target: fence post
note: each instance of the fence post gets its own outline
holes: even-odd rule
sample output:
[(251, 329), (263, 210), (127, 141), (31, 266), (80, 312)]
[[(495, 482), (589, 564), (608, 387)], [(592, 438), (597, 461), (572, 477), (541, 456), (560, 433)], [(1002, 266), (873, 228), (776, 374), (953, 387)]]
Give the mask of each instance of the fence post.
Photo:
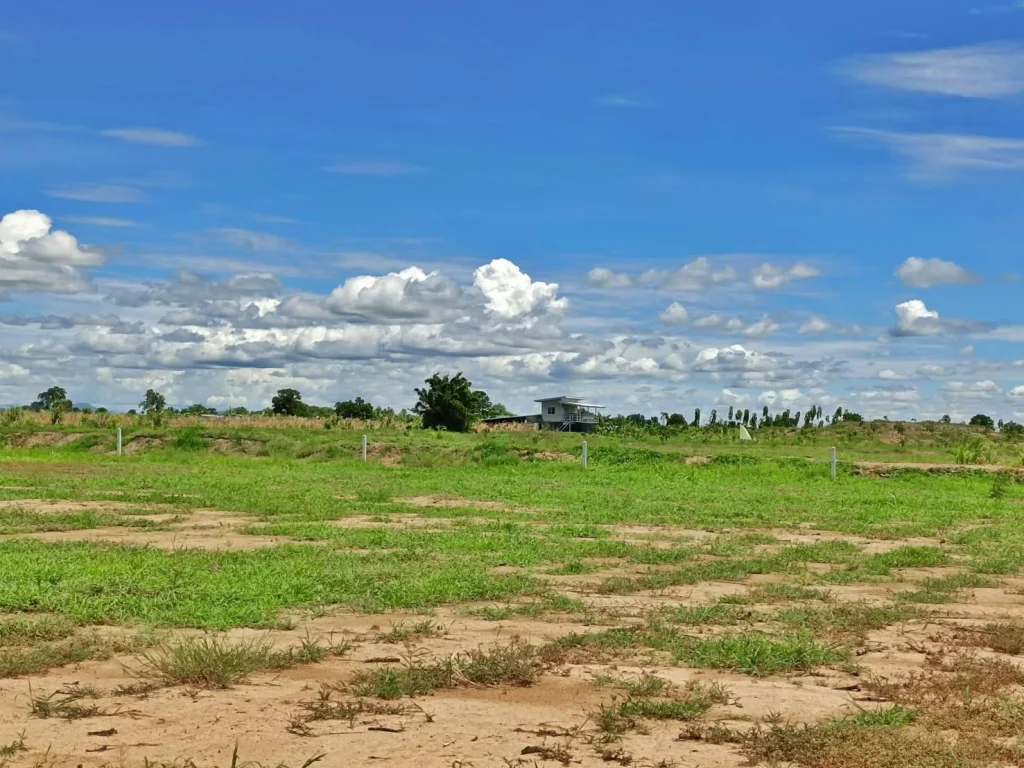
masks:
[(831, 479), (835, 480), (837, 476), (837, 452), (834, 446), (831, 449)]
[(362, 451), (362, 459), (365, 463), (367, 461), (368, 443), (367, 436), (363, 434), (362, 439), (362, 445), (361, 443)]
[(122, 428), (118, 427), (116, 432), (117, 444), (117, 455), (120, 456), (122, 455)]
[(585, 439), (582, 444), (582, 467), (584, 470), (587, 469), (588, 463), (588, 445)]

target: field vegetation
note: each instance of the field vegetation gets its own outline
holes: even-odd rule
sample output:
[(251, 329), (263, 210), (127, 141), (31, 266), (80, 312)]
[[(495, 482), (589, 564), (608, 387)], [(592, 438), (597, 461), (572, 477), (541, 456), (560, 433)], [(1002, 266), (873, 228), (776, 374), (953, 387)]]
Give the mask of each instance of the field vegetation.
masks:
[[(589, 436), (589, 467), (581, 468), (581, 435), (497, 430), (457, 433), (344, 421), (283, 417), (123, 416), (67, 412), (56, 425), (31, 412), (0, 423), (0, 746), (0, 765), (222, 765), (252, 753), (265, 764), (301, 765), (309, 760), (479, 765), (795, 765), (810, 768), (1024, 766), (1024, 753), (1015, 740), (1024, 727), (1024, 486), (1013, 436), (978, 426), (848, 421), (822, 427), (759, 427), (754, 443), (739, 442), (736, 428), (623, 429)], [(955, 447), (977, 440), (986, 457), (960, 463)], [(829, 478), (828, 447), (841, 452), (837, 478)], [(114, 425), (124, 430), (124, 456), (115, 455)], [(361, 461), (361, 435), (369, 435), (368, 461)]]

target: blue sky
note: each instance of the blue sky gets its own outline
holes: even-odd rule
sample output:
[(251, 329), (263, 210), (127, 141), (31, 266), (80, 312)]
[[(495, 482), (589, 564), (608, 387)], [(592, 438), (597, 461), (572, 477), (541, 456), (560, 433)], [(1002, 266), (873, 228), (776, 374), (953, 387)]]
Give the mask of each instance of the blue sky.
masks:
[(543, 394), (580, 393), (625, 411), (690, 411), (693, 407), (845, 405), (873, 415), (921, 417), (989, 411), (1007, 418), (1024, 418), (1023, 218), (1019, 212), (1024, 170), (1024, 4), (1014, 0), (833, 4), (802, 2), (720, 4), (567, 2), (555, 3), (306, 3), (296, 7), (256, 2), (150, 4), (39, 2), (6, 10), (0, 26), (0, 195), (0, 296), (0, 403), (26, 400), (49, 383), (62, 383), (80, 400), (127, 408), (154, 385), (176, 403), (261, 406), (280, 386), (297, 386), (315, 403), (360, 395), (386, 405), (409, 406), (415, 384), (434, 370), (459, 370), (519, 411)]

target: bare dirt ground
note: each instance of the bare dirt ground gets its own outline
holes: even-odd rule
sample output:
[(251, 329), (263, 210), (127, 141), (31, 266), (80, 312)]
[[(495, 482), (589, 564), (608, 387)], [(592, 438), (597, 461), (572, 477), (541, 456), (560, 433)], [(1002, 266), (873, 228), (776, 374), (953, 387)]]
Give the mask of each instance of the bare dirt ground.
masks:
[[(423, 614), (296, 616), (289, 631), (234, 630), (223, 636), (230, 641), (268, 640), (280, 648), (295, 647), (308, 638), (352, 643), (345, 655), (276, 672), (253, 674), (247, 681), (221, 691), (173, 685), (129, 696), (114, 689), (138, 683), (147, 666), (139, 657), (126, 655), (59, 668), (31, 677), (0, 679), (0, 747), (21, 741), (25, 749), (0, 757), (0, 766), (136, 766), (149, 762), (228, 766), (236, 743), (242, 761), (299, 766), (308, 758), (324, 753), (323, 765), (385, 765), (400, 768), (571, 765), (693, 766), (731, 768), (750, 764), (736, 746), (680, 738), (684, 726), (678, 721), (651, 719), (611, 740), (598, 726), (602, 708), (622, 699), (623, 692), (600, 682), (609, 678), (636, 681), (652, 674), (681, 690), (695, 681), (723, 685), (729, 695), (703, 715), (703, 722), (741, 731), (765, 723), (814, 724), (892, 703), (864, 691), (864, 681), (877, 676), (895, 680), (927, 671), (948, 648), (956, 630), (998, 622), (1019, 626), (1024, 622), (1024, 580), (1007, 578), (992, 586), (961, 591), (951, 603), (929, 607), (929, 615), (866, 632), (856, 644), (856, 665), (824, 664), (808, 671), (758, 676), (675, 665), (665, 654), (637, 650), (605, 658), (583, 654), (546, 664), (532, 686), (467, 685), (389, 702), (394, 711), (354, 711), (350, 718), (303, 721), (301, 715), (333, 685), (335, 698), (345, 700), (344, 686), (359, 672), (384, 666), (400, 668), (518, 641), (540, 648), (567, 635), (638, 625), (654, 612), (682, 606), (711, 606), (723, 598), (747, 596), (754, 587), (789, 582), (782, 574), (755, 575), (742, 582), (710, 582), (631, 594), (601, 594), (598, 586), (611, 576), (638, 576), (656, 571), (658, 567), (622, 565), (583, 576), (543, 576), (561, 595), (583, 601), (587, 615), (548, 612), (490, 621), (467, 614), (490, 604), (454, 606)], [(22, 535), (41, 540), (109, 541), (166, 548), (239, 549), (281, 544), (288, 538), (239, 534), (252, 518), (205, 509), (180, 515), (160, 509), (147, 517), (169, 530), (149, 531), (118, 527)], [(827, 586), (833, 605), (889, 605), (910, 583), (955, 574), (953, 567), (902, 570), (899, 581)], [(894, 542), (816, 531), (764, 530), (786, 544), (846, 540), (876, 554), (901, 546), (941, 546), (942, 540), (926, 538)], [(707, 541), (730, 532), (690, 531), (670, 526), (606, 526), (615, 537), (634, 541)], [(40, 717), (30, 711), (33, 698), (52, 696), (55, 701), (84, 690), (92, 692), (82, 700), (96, 711), (78, 719)], [(0, 507), (24, 506), (56, 513), (92, 509), (124, 514), (132, 505), (117, 502), (0, 501)], [(363, 516), (336, 521), (344, 526), (444, 526), (450, 520), (393, 514), (386, 523)], [(424, 507), (485, 507), (486, 503), (439, 497), (403, 500)], [(684, 628), (694, 636), (719, 635), (724, 627), (709, 625)], [(770, 614), (779, 604), (747, 604), (752, 612)], [(434, 629), (424, 633), (406, 631), (428, 619)], [(1024, 658), (985, 651), (986, 655), (1021, 662)], [(172, 640), (201, 634), (182, 630)]]
[[(316, 618), (296, 617), (295, 629), (270, 633), (239, 629), (226, 634), (232, 640), (268, 639), (280, 647), (295, 646), (304, 638), (348, 639), (354, 648), (342, 657), (277, 672), (253, 675), (247, 682), (225, 690), (200, 690), (176, 685), (140, 695), (115, 695), (115, 687), (138, 682), (143, 663), (131, 656), (61, 668), (36, 677), (0, 680), (0, 744), (22, 738), (27, 749), (8, 758), (10, 765), (85, 766), (141, 765), (145, 760), (194, 761), (198, 765), (227, 765), (236, 742), (242, 759), (258, 760), (265, 765), (300, 765), (308, 757), (326, 753), (323, 765), (385, 765), (408, 768), (559, 765), (597, 766), (611, 764), (737, 767), (748, 763), (735, 746), (680, 739), (680, 722), (654, 720), (606, 745), (595, 723), (601, 707), (622, 694), (594, 683), (607, 676), (633, 680), (652, 674), (682, 688), (690, 682), (718, 683), (728, 689), (728, 700), (712, 707), (705, 721), (742, 730), (758, 722), (814, 723), (886, 704), (862, 692), (862, 681), (874, 674), (896, 679), (927, 669), (931, 653), (940, 652), (954, 627), (994, 621), (1020, 621), (1024, 616), (1023, 582), (1008, 580), (998, 588), (972, 590), (929, 617), (866, 633), (855, 674), (835, 664), (806, 672), (761, 677), (677, 666), (656, 655), (552, 664), (530, 687), (468, 686), (401, 701), (398, 714), (360, 713), (350, 718), (312, 722), (298, 731), (293, 725), (305, 702), (316, 701), (323, 686), (343, 686), (358, 670), (435, 659), (518, 640), (539, 647), (569, 633), (584, 633), (634, 624), (651, 611), (675, 606), (707, 604), (777, 579), (755, 576), (743, 583), (715, 582), (649, 593), (613, 596), (594, 594), (589, 578), (564, 577), (563, 593), (583, 600), (595, 612), (588, 622), (556, 614), (491, 621), (466, 616), (467, 606), (439, 609), (430, 616), (436, 632), (387, 643), (379, 635), (424, 621), (420, 614), (363, 615), (348, 613)], [(80, 719), (39, 719), (28, 711), (32, 698), (87, 688), (95, 688), (98, 714)], [(196, 513), (178, 534), (226, 546), (232, 526), (245, 522), (214, 513)], [(898, 584), (845, 585), (830, 589), (836, 602), (889, 603)], [(127, 532), (125, 541), (155, 542), (150, 533)], [(950, 569), (922, 569), (907, 578), (935, 577)], [(694, 628), (693, 634), (716, 633), (717, 627)], [(86, 531), (74, 535), (110, 536)]]
[[(832, 668), (760, 678), (735, 673), (696, 670), (664, 663), (567, 663), (548, 670), (530, 687), (467, 687), (417, 698), (399, 714), (360, 714), (352, 720), (315, 722), (302, 736), (289, 729), (303, 702), (317, 699), (321, 685), (343, 685), (356, 671), (414, 656), (435, 658), (518, 639), (538, 646), (571, 632), (592, 632), (623, 621), (611, 615), (596, 626), (554, 617), (493, 622), (464, 617), (456, 608), (434, 612), (439, 635), (398, 644), (379, 641), (380, 631), (424, 620), (420, 615), (365, 616), (349, 614), (300, 621), (293, 631), (266, 633), (238, 629), (228, 636), (239, 640), (268, 637), (281, 646), (296, 645), (303, 636), (352, 638), (355, 648), (343, 658), (252, 677), (249, 682), (227, 690), (205, 691), (170, 686), (141, 696), (116, 696), (111, 689), (136, 682), (140, 662), (131, 656), (59, 669), (32, 679), (9, 679), (0, 683), (0, 735), (22, 735), (28, 751), (14, 757), (12, 765), (31, 765), (45, 754), (46, 765), (136, 765), (147, 759), (191, 759), (200, 765), (226, 765), (236, 741), (243, 757), (267, 764), (300, 764), (306, 757), (326, 753), (325, 765), (453, 766), (558, 765), (532, 756), (533, 748), (564, 747), (573, 765), (595, 766), (607, 764), (595, 739), (594, 713), (615, 696), (614, 690), (593, 684), (603, 675), (635, 679), (651, 673), (681, 687), (694, 680), (720, 683), (730, 691), (728, 703), (716, 705), (706, 716), (711, 722), (742, 728), (763, 720), (811, 723), (880, 705), (859, 692), (861, 679), (872, 674), (897, 677), (926, 668), (927, 652), (942, 645), (935, 639), (963, 613), (989, 618), (1021, 616), (1021, 598), (986, 589), (975, 596), (975, 602), (946, 607), (943, 618), (911, 622), (869, 634), (857, 676)], [(611, 750), (632, 755), (634, 765), (727, 766), (743, 766), (744, 758), (731, 746), (679, 740), (680, 723), (652, 721), (642, 733), (626, 734)], [(101, 715), (75, 720), (39, 719), (28, 714), (31, 697), (84, 687), (96, 687)], [(674, 602), (699, 602), (744, 588), (731, 584), (709, 589), (695, 588)], [(633, 594), (628, 600), (629, 613), (639, 614), (666, 605), (663, 598)], [(883, 588), (864, 589), (880, 600), (887, 598)], [(607, 611), (609, 600), (596, 597), (594, 606)]]

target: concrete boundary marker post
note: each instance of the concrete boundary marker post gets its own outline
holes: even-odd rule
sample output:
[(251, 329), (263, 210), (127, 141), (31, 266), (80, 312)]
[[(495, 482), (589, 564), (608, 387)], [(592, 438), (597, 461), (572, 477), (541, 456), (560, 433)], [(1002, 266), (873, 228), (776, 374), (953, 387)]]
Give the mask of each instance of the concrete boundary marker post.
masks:
[(585, 439), (582, 444), (582, 468), (587, 470), (588, 462), (588, 445)]
[(120, 456), (122, 455), (122, 428), (118, 427), (116, 432), (117, 446), (117, 455)]
[(366, 435), (362, 435), (362, 440), (361, 446), (362, 452), (362, 459), (365, 463), (367, 461), (368, 449), (368, 440)]
[(831, 449), (831, 470), (830, 472), (832, 481), (835, 480), (837, 476), (837, 452), (834, 446)]

